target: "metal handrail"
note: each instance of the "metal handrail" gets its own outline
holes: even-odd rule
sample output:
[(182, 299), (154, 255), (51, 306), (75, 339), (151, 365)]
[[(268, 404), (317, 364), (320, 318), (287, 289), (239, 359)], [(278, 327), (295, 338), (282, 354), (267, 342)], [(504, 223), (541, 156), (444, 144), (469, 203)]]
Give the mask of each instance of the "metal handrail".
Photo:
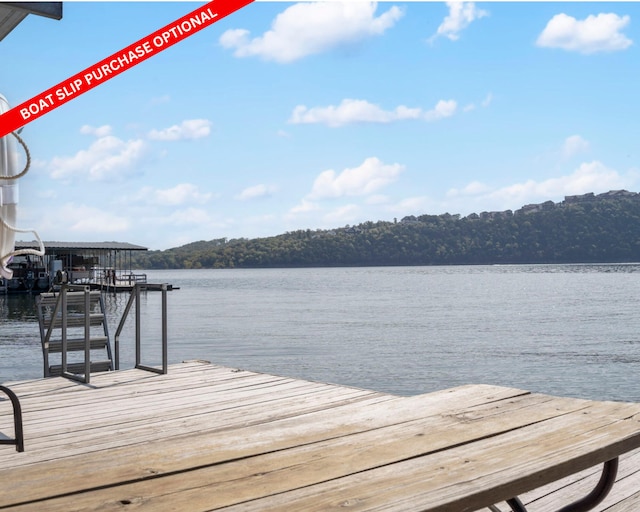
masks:
[[(160, 284), (140, 283), (136, 283), (133, 288), (117, 329), (114, 338), (115, 364), (115, 370), (119, 370), (120, 366), (120, 335), (134, 301), (136, 305), (135, 321), (136, 357), (135, 368), (161, 374), (167, 374), (168, 368), (167, 315), (167, 296), (168, 286), (166, 283)], [(140, 291), (150, 289), (160, 290), (162, 294), (162, 369), (157, 368), (145, 365), (141, 363), (141, 322)]]
[(19, 399), (15, 393), (7, 387), (0, 385), (0, 391), (4, 392), (8, 396), (12, 403), (14, 416), (14, 427), (15, 439), (0, 439), (0, 444), (15, 444), (17, 452), (24, 452), (24, 437), (22, 419), (22, 413)]

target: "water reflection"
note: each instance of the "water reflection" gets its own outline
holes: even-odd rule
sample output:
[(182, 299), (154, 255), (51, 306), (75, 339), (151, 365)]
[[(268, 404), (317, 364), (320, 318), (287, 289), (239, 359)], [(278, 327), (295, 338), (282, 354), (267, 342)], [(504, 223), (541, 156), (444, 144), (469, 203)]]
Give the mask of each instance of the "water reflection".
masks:
[(29, 294), (16, 294), (14, 295), (0, 294), (0, 326), (7, 322), (24, 322), (37, 321), (37, 313), (35, 303), (34, 296)]

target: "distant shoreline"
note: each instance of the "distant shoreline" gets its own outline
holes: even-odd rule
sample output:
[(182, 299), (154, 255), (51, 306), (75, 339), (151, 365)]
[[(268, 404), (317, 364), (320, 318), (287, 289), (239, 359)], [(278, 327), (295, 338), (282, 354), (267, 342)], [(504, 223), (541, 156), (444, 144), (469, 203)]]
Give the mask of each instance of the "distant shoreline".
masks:
[(196, 242), (163, 251), (150, 251), (135, 255), (132, 263), (135, 268), (161, 269), (198, 268), (280, 268), (460, 265), (478, 265), (634, 263), (640, 261), (640, 194), (622, 190), (596, 195), (567, 196), (560, 204), (550, 201), (533, 205), (526, 205), (517, 211), (484, 212), (463, 217), (451, 214), (408, 216), (400, 220), (371, 222), (327, 230), (300, 230), (271, 237), (251, 239), (218, 239)]

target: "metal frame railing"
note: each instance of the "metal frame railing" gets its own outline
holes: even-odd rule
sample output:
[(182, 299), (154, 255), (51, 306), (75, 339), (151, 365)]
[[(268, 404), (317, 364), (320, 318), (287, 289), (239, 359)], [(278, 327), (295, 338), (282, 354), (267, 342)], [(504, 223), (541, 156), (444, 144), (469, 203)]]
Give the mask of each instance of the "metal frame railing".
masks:
[[(91, 324), (90, 287), (87, 285), (77, 285), (64, 283), (60, 285), (60, 289), (59, 296), (51, 316), (51, 321), (46, 333), (43, 346), (48, 346), (54, 327), (57, 316), (61, 309), (61, 376), (77, 381), (88, 384), (90, 383), (91, 365), (90, 345), (91, 331)], [(67, 321), (68, 317), (67, 302), (67, 291), (77, 291), (84, 292), (84, 337), (85, 341), (84, 356), (84, 375), (75, 374), (68, 371), (67, 356)]]
[(24, 439), (21, 406), (17, 395), (7, 387), (0, 385), (0, 391), (4, 392), (9, 398), (12, 403), (14, 419), (14, 429), (15, 439), (0, 439), (0, 444), (15, 444), (17, 452), (24, 452)]
[[(114, 338), (115, 362), (115, 370), (119, 370), (120, 364), (120, 335), (134, 301), (136, 305), (135, 320), (135, 331), (136, 345), (135, 349), (136, 357), (135, 368), (161, 374), (167, 374), (168, 363), (167, 320), (167, 298), (168, 284), (162, 284), (136, 283), (133, 288), (117, 329)], [(160, 290), (162, 294), (162, 301), (161, 305), (162, 311), (162, 369), (145, 365), (141, 363), (141, 319), (140, 296), (142, 290), (150, 290), (148, 289)]]

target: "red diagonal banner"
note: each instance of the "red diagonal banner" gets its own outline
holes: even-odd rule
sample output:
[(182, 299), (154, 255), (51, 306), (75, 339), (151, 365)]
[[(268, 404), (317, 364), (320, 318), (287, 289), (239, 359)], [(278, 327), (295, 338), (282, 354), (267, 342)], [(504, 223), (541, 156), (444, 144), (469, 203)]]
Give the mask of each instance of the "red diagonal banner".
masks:
[(0, 137), (4, 136), (97, 86), (177, 43), (247, 5), (254, 0), (213, 0), (170, 24), (108, 57), (27, 101), (13, 108), (0, 116)]

